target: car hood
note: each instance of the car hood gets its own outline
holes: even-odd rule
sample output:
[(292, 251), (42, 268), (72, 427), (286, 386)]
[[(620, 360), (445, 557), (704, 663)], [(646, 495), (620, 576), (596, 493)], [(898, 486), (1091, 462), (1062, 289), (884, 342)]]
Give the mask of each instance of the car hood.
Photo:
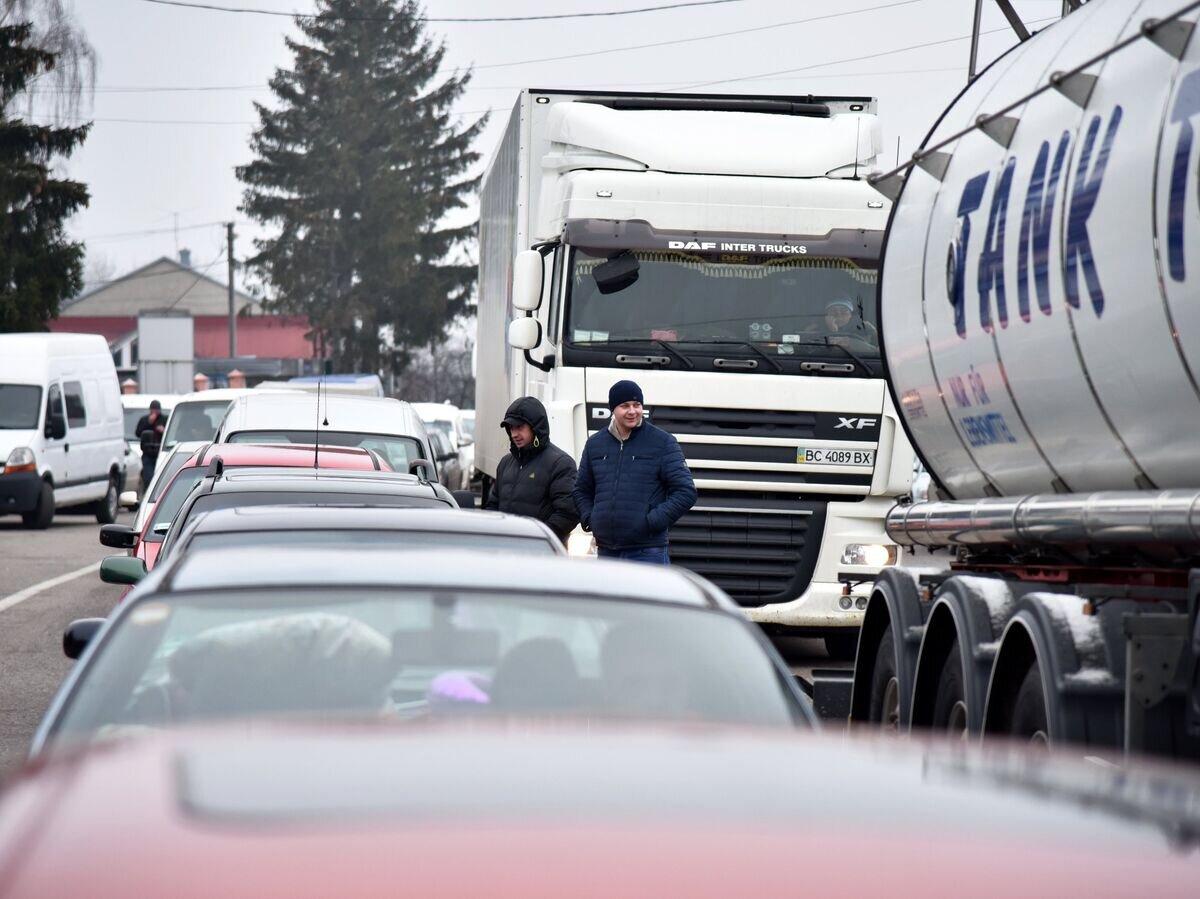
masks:
[(1200, 867), (1200, 778), (1194, 770), (1137, 766), (1119, 768), (1002, 745), (986, 748), (700, 728), (634, 729), (578, 728), (510, 722), (505, 726), (391, 726), (375, 723), (316, 726), (262, 722), (206, 731), (190, 729), (52, 753), (35, 760), (11, 783), (0, 807), (0, 881), (17, 896), (61, 896), (86, 869), (90, 895), (169, 894), (176, 896), (394, 895), (398, 883), (411, 895), (578, 895), (584, 873), (588, 895), (793, 893), (798, 877), (812, 894), (935, 895), (952, 882), (972, 883), (972, 895), (1050, 894), (1065, 889), (1083, 895), (1192, 895)]

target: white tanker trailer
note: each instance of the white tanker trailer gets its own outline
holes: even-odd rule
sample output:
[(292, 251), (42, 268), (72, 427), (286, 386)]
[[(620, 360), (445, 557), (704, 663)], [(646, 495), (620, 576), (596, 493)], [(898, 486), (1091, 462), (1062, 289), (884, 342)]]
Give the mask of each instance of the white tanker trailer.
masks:
[(1196, 621), (1200, 558), (1200, 126), (1200, 4), (1176, 0), (1093, 0), (998, 59), (966, 88), (938, 121), (911, 163), (873, 183), (895, 199), (880, 275), (879, 318), (890, 388), (912, 442), (935, 481), (934, 500), (894, 508), (887, 532), (903, 546), (952, 547), (955, 560), (945, 572), (888, 570), (875, 583), (861, 630), (850, 717), (906, 729), (922, 727), (1200, 757), (1200, 635)]

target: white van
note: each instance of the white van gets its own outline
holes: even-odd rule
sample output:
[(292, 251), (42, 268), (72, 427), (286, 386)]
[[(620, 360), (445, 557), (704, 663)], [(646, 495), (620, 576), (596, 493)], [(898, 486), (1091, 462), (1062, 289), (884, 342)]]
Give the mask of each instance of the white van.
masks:
[(0, 334), (0, 459), (5, 459), (0, 481), (0, 514), (21, 514), (26, 527), (45, 528), (50, 526), (57, 508), (90, 505), (99, 523), (112, 523), (118, 514), (118, 500), (126, 475), (126, 451), (118, 378), (106, 340), (100, 335), (70, 334)]
[(267, 444), (294, 443), (361, 447), (376, 451), (398, 472), (410, 472), (412, 463), (422, 459), (430, 464), (426, 474), (430, 480), (438, 480), (434, 452), (424, 425), (410, 404), (393, 399), (327, 395), (322, 391), (321, 396), (304, 392), (255, 393), (237, 398), (231, 403), (218, 431), (214, 442)]

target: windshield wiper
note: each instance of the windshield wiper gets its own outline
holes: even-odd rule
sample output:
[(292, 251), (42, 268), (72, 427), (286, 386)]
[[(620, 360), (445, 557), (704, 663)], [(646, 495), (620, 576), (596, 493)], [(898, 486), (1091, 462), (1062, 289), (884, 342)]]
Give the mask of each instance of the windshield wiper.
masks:
[(651, 343), (659, 346), (677, 358), (690, 370), (695, 368), (693, 361), (687, 356), (680, 351), (671, 343), (665, 340), (656, 338), (611, 338), (610, 336), (608, 343)]
[(711, 345), (734, 345), (746, 347), (766, 361), (770, 365), (780, 374), (784, 371), (781, 365), (774, 359), (752, 343), (736, 339), (722, 339), (704, 339), (690, 340), (682, 341), (690, 344)]

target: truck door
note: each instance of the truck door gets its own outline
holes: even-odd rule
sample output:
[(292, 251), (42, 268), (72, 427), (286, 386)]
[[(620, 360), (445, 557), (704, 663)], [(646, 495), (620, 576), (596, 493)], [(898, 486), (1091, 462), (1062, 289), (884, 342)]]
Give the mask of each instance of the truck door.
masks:
[(47, 393), (47, 402), (43, 427), (44, 441), (41, 453), (41, 461), (51, 475), (57, 492), (60, 485), (69, 483), (69, 471), (67, 447), (70, 436), (69, 432), (62, 437), (57, 439), (51, 436), (50, 425), (53, 416), (57, 416), (65, 422), (65, 412), (63, 406), (61, 385), (55, 382), (50, 384)]

